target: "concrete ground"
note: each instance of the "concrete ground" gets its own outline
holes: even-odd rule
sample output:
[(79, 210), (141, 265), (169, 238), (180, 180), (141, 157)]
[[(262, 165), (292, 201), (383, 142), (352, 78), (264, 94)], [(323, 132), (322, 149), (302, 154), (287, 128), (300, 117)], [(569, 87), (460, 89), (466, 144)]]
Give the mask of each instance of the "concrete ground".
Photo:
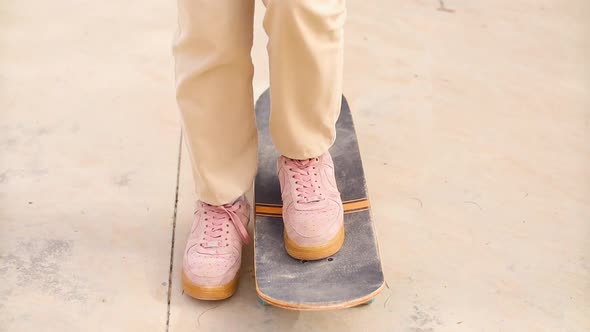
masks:
[[(346, 30), (345, 91), (355, 116), (376, 221), (388, 287), (370, 306), (330, 312), (297, 312), (262, 306), (257, 302), (252, 269), (252, 247), (246, 247), (240, 289), (232, 299), (215, 303), (199, 302), (181, 294), (179, 279), (181, 256), (191, 219), (194, 198), (187, 155), (180, 145), (179, 120), (174, 99), (171, 47), (175, 26), (175, 4), (171, 1), (4, 0), (0, 6), (0, 331), (422, 331), (590, 331), (590, 2), (582, 0), (557, 1), (541, 0), (462, 1), (458, 0), (348, 0), (349, 15)], [(254, 54), (256, 69), (254, 85), (257, 96), (268, 86), (265, 36), (260, 25), (264, 10), (258, 2)]]

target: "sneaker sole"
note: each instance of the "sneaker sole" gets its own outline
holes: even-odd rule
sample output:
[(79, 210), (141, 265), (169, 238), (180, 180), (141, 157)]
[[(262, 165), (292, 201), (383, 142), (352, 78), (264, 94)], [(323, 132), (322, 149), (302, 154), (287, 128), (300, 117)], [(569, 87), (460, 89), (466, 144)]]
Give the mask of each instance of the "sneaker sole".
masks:
[(189, 278), (188, 278), (183, 271), (182, 276), (182, 284), (184, 292), (188, 295), (194, 298), (202, 300), (221, 300), (226, 299), (230, 297), (236, 292), (239, 278), (239, 272), (237, 273), (235, 278), (228, 283), (224, 285), (212, 287), (205, 287), (197, 285), (191, 282)]
[(330, 256), (338, 252), (341, 248), (344, 242), (345, 236), (344, 227), (342, 226), (336, 236), (325, 244), (318, 246), (299, 246), (289, 238), (285, 231), (284, 234), (285, 247), (288, 254), (295, 259), (306, 260), (319, 260)]

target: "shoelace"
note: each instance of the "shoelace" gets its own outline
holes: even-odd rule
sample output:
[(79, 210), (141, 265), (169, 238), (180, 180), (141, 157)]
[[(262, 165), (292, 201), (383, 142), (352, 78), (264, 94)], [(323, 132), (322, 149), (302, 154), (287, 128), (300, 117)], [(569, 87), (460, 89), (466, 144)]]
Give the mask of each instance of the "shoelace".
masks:
[(301, 204), (321, 201), (325, 199), (322, 193), (317, 191), (322, 187), (317, 182), (317, 175), (318, 177), (316, 166), (319, 162), (319, 158), (314, 158), (303, 160), (297, 160), (286, 158), (286, 164), (289, 168), (289, 171), (293, 173), (292, 177), (297, 180), (295, 189), (298, 193), (297, 196), (298, 198), (297, 203)]
[[(219, 247), (222, 240), (227, 240), (226, 235), (229, 231), (228, 230), (224, 231), (224, 226), (229, 227), (228, 221), (232, 222), (244, 244), (248, 244), (250, 241), (250, 237), (245, 227), (240, 220), (236, 212), (241, 206), (242, 202), (238, 201), (234, 203), (219, 206), (215, 206), (204, 203), (202, 205), (205, 215), (206, 228), (203, 240), (200, 245), (203, 247)], [(225, 243), (227, 247), (229, 244)]]

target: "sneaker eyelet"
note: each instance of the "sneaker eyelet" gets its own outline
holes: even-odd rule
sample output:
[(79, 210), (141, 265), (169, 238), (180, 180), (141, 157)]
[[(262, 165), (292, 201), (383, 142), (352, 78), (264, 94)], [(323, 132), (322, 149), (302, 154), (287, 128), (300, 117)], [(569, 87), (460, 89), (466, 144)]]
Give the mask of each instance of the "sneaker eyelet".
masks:
[(226, 247), (230, 246), (228, 245), (230, 244), (226, 244)]
[(229, 227), (229, 224), (226, 224), (226, 227)]

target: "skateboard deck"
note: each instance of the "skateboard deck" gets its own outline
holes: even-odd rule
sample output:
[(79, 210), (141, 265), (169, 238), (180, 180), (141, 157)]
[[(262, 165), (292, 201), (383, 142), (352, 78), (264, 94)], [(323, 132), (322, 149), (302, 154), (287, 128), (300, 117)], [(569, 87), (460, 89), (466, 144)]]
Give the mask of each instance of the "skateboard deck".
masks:
[(255, 221), (254, 244), (256, 289), (261, 303), (296, 310), (317, 310), (345, 308), (368, 303), (381, 292), (384, 286), (384, 277), (367, 194), (366, 183), (351, 113), (346, 100), (343, 96), (341, 110), (337, 125), (337, 135), (335, 143), (330, 150), (335, 166), (337, 184), (341, 194), (344, 210), (345, 241), (340, 251), (330, 257), (315, 261), (302, 261), (290, 257), (285, 250), (283, 238), (282, 203), (276, 163), (279, 154), (272, 144), (269, 131), (270, 97), (268, 89), (256, 102), (256, 112), (259, 140), (258, 171), (255, 182)]

